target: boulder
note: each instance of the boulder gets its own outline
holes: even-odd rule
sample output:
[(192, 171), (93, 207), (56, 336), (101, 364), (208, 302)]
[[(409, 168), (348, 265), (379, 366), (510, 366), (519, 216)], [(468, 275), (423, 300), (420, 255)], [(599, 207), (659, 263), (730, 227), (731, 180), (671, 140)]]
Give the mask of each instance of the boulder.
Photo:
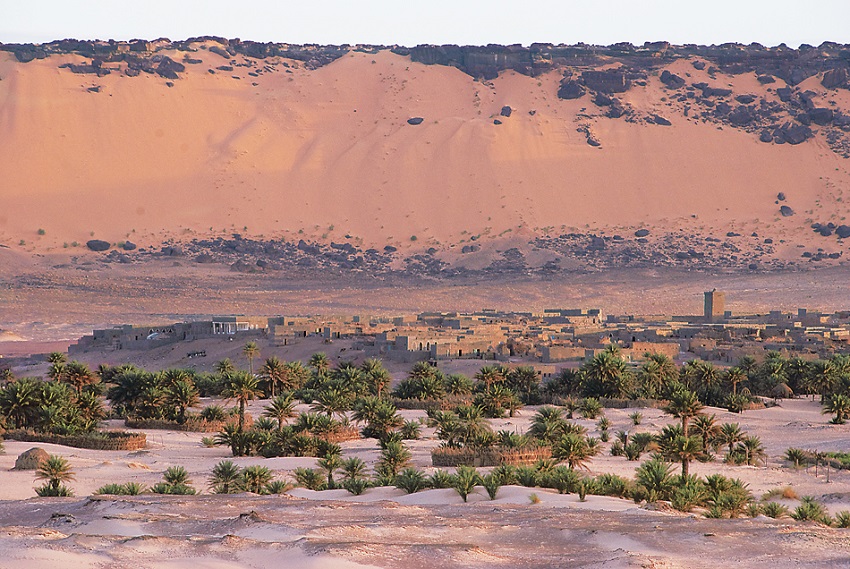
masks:
[(100, 252), (108, 250), (112, 246), (109, 242), (101, 240), (95, 239), (87, 241), (86, 245), (89, 249), (93, 251)]
[(761, 132), (759, 140), (765, 143), (769, 143), (773, 141), (773, 137), (772, 135), (769, 131), (765, 130)]
[(494, 119), (493, 124), (495, 125), (499, 125), (503, 124), (501, 120), (497, 119)]
[(785, 141), (793, 145), (799, 144), (805, 141), (812, 136), (812, 132), (809, 127), (802, 125), (798, 125), (783, 130), (782, 135)]
[(848, 70), (845, 68), (837, 68), (825, 72), (821, 81), (822, 85), (827, 89), (831, 89), (848, 86)]
[(679, 76), (675, 74), (671, 73), (667, 70), (661, 72), (660, 78), (661, 82), (665, 84), (668, 88), (673, 89), (678, 89), (682, 88), (685, 84), (685, 80)]
[(195, 262), (201, 264), (207, 264), (214, 263), (214, 259), (209, 253), (203, 253), (195, 257)]
[(833, 231), (832, 229), (827, 226), (821, 226), (818, 232), (821, 236), (828, 237), (832, 235)]
[(565, 99), (568, 100), (580, 98), (585, 94), (586, 90), (577, 82), (570, 80), (562, 82), (556, 95), (561, 99)]
[(425, 120), (421, 117), (412, 117), (407, 120), (407, 124), (414, 125), (418, 125), (420, 124)]
[(136, 249), (137, 245), (134, 243), (130, 241), (125, 241), (122, 247), (125, 251), (131, 251)]
[(839, 225), (835, 230), (836, 235), (840, 238), (844, 239), (850, 237), (850, 226), (846, 225)]
[(746, 106), (738, 106), (730, 113), (727, 118), (732, 125), (739, 126), (743, 126), (753, 122), (756, 118), (752, 110)]
[(789, 217), (794, 215), (794, 210), (788, 206), (784, 205), (780, 207), (780, 212), (783, 217)]
[(779, 192), (777, 195), (777, 200), (780, 201), (785, 201), (786, 199), (786, 195), (783, 193), (785, 192)]
[(34, 447), (19, 455), (16, 460), (13, 470), (36, 470), (43, 463), (48, 460), (50, 455), (43, 449), (39, 447)]
[(509, 106), (504, 106), (501, 108), (500, 115), (506, 117), (510, 117), (512, 113), (512, 108)]
[(769, 75), (759, 75), (757, 78), (760, 84), (768, 84), (775, 83), (775, 79), (773, 76)]
[(825, 126), (831, 123), (834, 117), (834, 113), (832, 109), (820, 107), (822, 108), (814, 108), (809, 111), (808, 114), (812, 122), (821, 126)]
[(705, 62), (697, 60), (692, 62), (692, 66), (697, 70), (701, 70), (705, 69), (706, 65)]
[(651, 118), (652, 122), (657, 125), (667, 126), (671, 126), (672, 123), (667, 119), (658, 115), (653, 115)]
[(742, 104), (747, 105), (752, 104), (756, 99), (755, 95), (747, 94), (735, 96), (735, 100)]
[(597, 93), (593, 99), (593, 103), (599, 107), (608, 106), (612, 105), (616, 99), (613, 98), (601, 93)]
[(782, 102), (790, 102), (792, 97), (793, 92), (791, 88), (787, 87), (780, 87), (782, 88), (777, 88), (775, 92)]
[(651, 232), (647, 229), (640, 229), (636, 231), (635, 231), (634, 235), (639, 238), (648, 236)]

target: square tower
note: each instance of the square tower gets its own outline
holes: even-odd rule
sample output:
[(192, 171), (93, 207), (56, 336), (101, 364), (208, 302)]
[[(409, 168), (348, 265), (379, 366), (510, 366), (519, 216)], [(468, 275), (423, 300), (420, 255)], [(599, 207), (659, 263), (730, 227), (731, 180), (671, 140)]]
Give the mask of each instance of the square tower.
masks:
[(725, 293), (713, 289), (704, 293), (704, 318), (706, 322), (713, 322), (723, 318), (725, 313)]

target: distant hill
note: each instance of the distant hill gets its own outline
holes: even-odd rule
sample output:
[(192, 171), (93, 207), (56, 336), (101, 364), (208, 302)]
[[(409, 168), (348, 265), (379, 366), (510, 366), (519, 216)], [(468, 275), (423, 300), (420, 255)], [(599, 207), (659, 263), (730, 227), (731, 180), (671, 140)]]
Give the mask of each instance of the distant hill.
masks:
[(98, 239), (114, 245), (129, 241), (141, 249), (106, 253), (119, 260), (160, 250), (165, 242), (206, 262), (244, 262), (250, 270), (274, 267), (277, 247), (290, 246), (292, 262), (320, 267), (336, 258), (342, 268), (415, 266), (420, 272), (438, 274), (450, 267), (474, 270), (560, 270), (585, 266), (676, 265), (754, 270), (844, 262), (850, 205), (850, 47), (838, 45), (766, 48), (758, 45), (674, 46), (667, 44), (584, 46), (299, 46), (200, 38), (184, 41), (89, 42), (66, 40), (44, 45), (0, 45), (0, 244), (31, 253), (82, 251), (87, 240)]

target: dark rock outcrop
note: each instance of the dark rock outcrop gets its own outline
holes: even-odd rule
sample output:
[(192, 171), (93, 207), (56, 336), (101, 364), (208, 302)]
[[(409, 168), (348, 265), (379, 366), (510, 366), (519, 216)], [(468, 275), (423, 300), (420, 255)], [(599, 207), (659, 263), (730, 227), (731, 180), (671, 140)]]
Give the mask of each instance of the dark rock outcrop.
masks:
[(837, 68), (825, 72), (820, 83), (827, 89), (833, 89), (843, 87), (847, 87), (850, 83), (850, 77), (846, 68)]
[(597, 92), (608, 93), (616, 93), (628, 91), (631, 86), (631, 82), (627, 77), (625, 71), (619, 70), (608, 70), (604, 71), (584, 71), (581, 75), (581, 81), (587, 88)]
[(557, 93), (558, 98), (569, 100), (582, 97), (586, 91), (578, 82), (569, 79), (562, 82)]
[(88, 249), (96, 252), (100, 252), (108, 250), (112, 245), (107, 241), (93, 239), (88, 241), (87, 241), (86, 245)]
[(671, 73), (667, 70), (661, 72), (660, 78), (661, 82), (667, 87), (671, 89), (679, 89), (685, 86), (685, 80), (679, 76), (675, 74)]

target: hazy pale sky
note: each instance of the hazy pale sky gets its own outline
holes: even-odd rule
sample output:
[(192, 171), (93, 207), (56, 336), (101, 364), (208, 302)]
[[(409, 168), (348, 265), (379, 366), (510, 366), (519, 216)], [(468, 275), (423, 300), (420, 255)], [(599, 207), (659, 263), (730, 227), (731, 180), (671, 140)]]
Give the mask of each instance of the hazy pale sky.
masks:
[(153, 0), (130, 2), (123, 0), (0, 0), (0, 43), (43, 42), (64, 38), (120, 40), (165, 37), (176, 40), (199, 35), (212, 35), (261, 41), (332, 44), (361, 43), (414, 45), (422, 43), (455, 43), (459, 44), (516, 43), (527, 45), (534, 42), (611, 44), (625, 40), (639, 45), (646, 41), (666, 40), (675, 43), (717, 44), (727, 42), (798, 45), (802, 43), (817, 45), (826, 40), (850, 44), (850, 0), (701, 0), (560, 0), (530, 2), (513, 0), (359, 0), (291, 1), (257, 0), (242, 2), (231, 0)]

